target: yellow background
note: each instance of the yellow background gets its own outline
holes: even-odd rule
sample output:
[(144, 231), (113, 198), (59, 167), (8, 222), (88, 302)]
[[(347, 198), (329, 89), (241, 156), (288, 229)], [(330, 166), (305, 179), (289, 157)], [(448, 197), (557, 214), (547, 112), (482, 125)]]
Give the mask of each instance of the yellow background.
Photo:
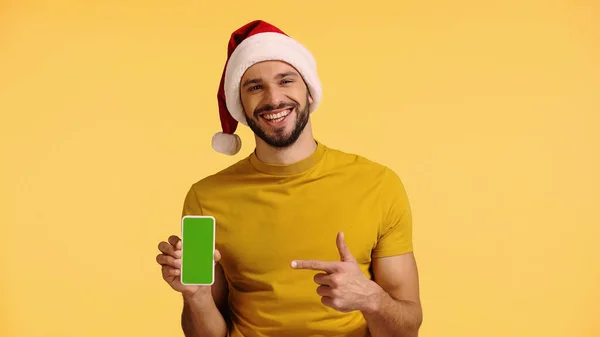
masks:
[(600, 219), (598, 212), (600, 181), (600, 5), (596, 0), (562, 1), (400, 1), (355, 3), (327, 1), (220, 1), (212, 7), (207, 1), (30, 1), (0, 1), (1, 224), (0, 335), (25, 337), (118, 336), (179, 336), (180, 297), (164, 283), (155, 260), (158, 242), (179, 231), (179, 218), (184, 195), (191, 183), (242, 158), (252, 150), (253, 138), (247, 127), (239, 128), (245, 146), (235, 158), (216, 154), (210, 147), (210, 138), (219, 128), (216, 95), (231, 31), (257, 17), (274, 23), (305, 44), (315, 55), (324, 89), (323, 104), (314, 115), (315, 136), (331, 147), (357, 153), (392, 167), (404, 180), (414, 209), (415, 238), (425, 316), (421, 337), (496, 337), (504, 336), (585, 337), (600, 336)]

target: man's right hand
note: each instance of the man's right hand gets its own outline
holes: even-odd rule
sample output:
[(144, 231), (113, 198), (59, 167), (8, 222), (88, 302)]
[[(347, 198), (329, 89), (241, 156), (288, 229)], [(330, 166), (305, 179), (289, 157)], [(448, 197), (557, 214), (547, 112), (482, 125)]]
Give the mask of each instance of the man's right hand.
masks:
[[(157, 255), (156, 260), (162, 267), (162, 275), (164, 280), (175, 290), (181, 293), (186, 298), (193, 297), (198, 298), (211, 296), (211, 286), (195, 286), (183, 285), (180, 280), (182, 248), (182, 243), (179, 237), (173, 235), (168, 238), (168, 242), (163, 241), (159, 243), (158, 248), (161, 254)], [(214, 256), (215, 260), (215, 263), (219, 261), (221, 257), (219, 250), (215, 250)]]

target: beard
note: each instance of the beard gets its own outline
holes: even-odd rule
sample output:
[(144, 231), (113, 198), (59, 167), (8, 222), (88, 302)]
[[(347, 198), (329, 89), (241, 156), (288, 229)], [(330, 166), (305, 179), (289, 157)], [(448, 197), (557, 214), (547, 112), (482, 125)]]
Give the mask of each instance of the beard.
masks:
[[(309, 100), (307, 95), (305, 104), (303, 109), (298, 103), (282, 103), (276, 107), (267, 105), (256, 109), (253, 114), (254, 118), (250, 118), (247, 114), (245, 118), (250, 129), (261, 139), (270, 146), (277, 148), (285, 148), (294, 144), (303, 132), (309, 120), (309, 111), (310, 107)], [(266, 130), (261, 128), (258, 121), (259, 117), (259, 113), (266, 111), (270, 111), (278, 109), (284, 109), (287, 108), (292, 108), (292, 111), (296, 111), (296, 116), (292, 132), (286, 133), (285, 127), (274, 128), (271, 133), (267, 134)]]

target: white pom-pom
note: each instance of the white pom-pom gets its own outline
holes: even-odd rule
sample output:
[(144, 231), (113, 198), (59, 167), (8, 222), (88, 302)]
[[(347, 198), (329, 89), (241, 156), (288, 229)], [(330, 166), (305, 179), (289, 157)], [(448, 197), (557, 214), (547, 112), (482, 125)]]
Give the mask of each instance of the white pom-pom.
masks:
[(212, 138), (212, 146), (215, 151), (225, 154), (230, 155), (234, 155), (238, 153), (241, 148), (241, 139), (238, 135), (234, 134), (229, 134), (221, 132), (217, 132)]

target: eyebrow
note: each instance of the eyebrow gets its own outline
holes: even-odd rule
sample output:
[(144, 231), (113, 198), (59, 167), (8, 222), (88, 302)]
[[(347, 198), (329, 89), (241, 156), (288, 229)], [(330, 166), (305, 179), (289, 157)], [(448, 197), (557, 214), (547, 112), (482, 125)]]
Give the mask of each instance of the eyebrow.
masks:
[[(299, 75), (298, 74), (292, 71), (287, 71), (289, 72), (285, 72), (277, 74), (275, 77), (277, 79), (285, 78), (286, 77), (291, 76), (295, 77)], [(252, 78), (254, 79), (249, 79), (243, 82), (242, 87), (246, 87), (247, 85), (261, 83), (262, 81), (262, 79), (258, 78)]]

